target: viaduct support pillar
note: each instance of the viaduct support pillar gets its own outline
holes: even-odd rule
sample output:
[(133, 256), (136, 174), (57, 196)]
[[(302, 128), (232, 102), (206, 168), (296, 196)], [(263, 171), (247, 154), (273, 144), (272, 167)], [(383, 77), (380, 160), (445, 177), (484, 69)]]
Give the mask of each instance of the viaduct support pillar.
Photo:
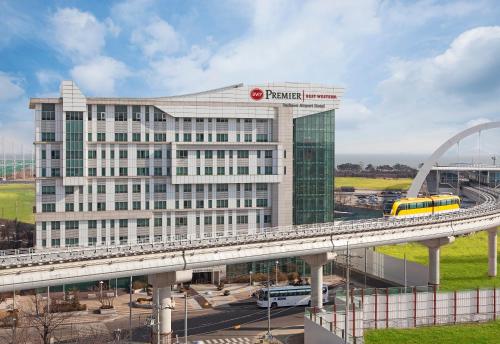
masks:
[(330, 252), (326, 253), (301, 257), (310, 267), (311, 273), (311, 307), (319, 310), (323, 308), (323, 297), (322, 293), (323, 283), (323, 266), (329, 261), (335, 259), (336, 255), (337, 254)]
[(455, 239), (455, 237), (451, 236), (449, 237), (427, 240), (420, 242), (420, 243), (428, 247), (429, 255), (429, 262), (428, 269), (429, 273), (428, 280), (428, 284), (431, 285), (438, 286), (440, 283), (440, 247), (447, 244), (452, 243)]
[(171, 316), (171, 312), (173, 308), (172, 296), (171, 295), (172, 286), (178, 283), (191, 281), (192, 277), (192, 270), (183, 271), (170, 272), (148, 275), (149, 283), (153, 285), (153, 298), (154, 302), (152, 318), (155, 319), (153, 326), (153, 343), (168, 344), (173, 343), (172, 337)]
[(496, 227), (488, 230), (488, 276), (492, 277), (496, 277), (497, 275), (497, 229)]

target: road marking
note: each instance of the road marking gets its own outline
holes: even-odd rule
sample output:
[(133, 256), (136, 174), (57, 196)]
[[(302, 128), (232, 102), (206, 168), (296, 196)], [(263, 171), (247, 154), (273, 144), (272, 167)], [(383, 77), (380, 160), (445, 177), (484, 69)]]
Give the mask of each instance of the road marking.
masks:
[(252, 342), (251, 338), (245, 337), (238, 337), (236, 338), (229, 338), (209, 339), (202, 339), (203, 343), (208, 344), (229, 344), (233, 343), (246, 344), (251, 344)]

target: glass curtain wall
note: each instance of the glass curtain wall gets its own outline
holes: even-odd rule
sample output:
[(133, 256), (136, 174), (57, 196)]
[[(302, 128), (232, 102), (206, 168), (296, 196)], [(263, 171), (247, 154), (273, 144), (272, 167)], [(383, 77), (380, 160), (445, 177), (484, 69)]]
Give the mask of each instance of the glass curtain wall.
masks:
[(335, 114), (333, 110), (294, 119), (294, 224), (303, 224), (332, 222), (334, 218), (334, 177), (335, 165), (334, 161), (335, 151), (334, 146)]
[(66, 112), (66, 152), (66, 176), (70, 177), (77, 176), (83, 176), (83, 112)]

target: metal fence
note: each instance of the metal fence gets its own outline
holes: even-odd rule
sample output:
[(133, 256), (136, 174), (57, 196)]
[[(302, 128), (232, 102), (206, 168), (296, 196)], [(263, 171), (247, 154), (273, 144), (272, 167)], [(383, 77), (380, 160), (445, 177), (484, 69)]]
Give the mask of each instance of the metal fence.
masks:
[(184, 251), (188, 249), (194, 249), (277, 241), (319, 237), (327, 235), (333, 236), (361, 236), (379, 235), (391, 229), (393, 233), (404, 232), (409, 229), (414, 232), (416, 226), (440, 225), (463, 220), (479, 219), (489, 216), (498, 214), (500, 205), (497, 201), (498, 191), (491, 189), (471, 189), (483, 199), (483, 203), (477, 206), (451, 213), (437, 214), (422, 217), (384, 218), (365, 220), (341, 221), (327, 223), (291, 226), (260, 228), (251, 233), (247, 230), (233, 233), (229, 236), (190, 239), (185, 236), (176, 241), (110, 246), (82, 247), (70, 247), (38, 250), (33, 248), (22, 250), (14, 250), (0, 251), (0, 268), (6, 268), (14, 266), (49, 263), (67, 261), (107, 258), (126, 255), (147, 254), (161, 252)]
[(306, 310), (305, 317), (322, 327), (327, 329), (334, 335), (341, 338), (345, 338), (345, 321), (348, 320), (348, 338), (350, 343), (363, 343), (363, 332), (368, 329), (401, 328), (412, 328), (425, 326), (478, 322), (494, 320), (500, 315), (500, 289), (481, 289), (460, 291), (440, 292), (434, 287), (416, 287), (412, 288), (356, 289), (350, 290), (350, 301), (346, 318), (346, 296), (345, 291), (337, 292), (334, 297), (334, 304), (326, 307), (320, 312), (310, 309)]

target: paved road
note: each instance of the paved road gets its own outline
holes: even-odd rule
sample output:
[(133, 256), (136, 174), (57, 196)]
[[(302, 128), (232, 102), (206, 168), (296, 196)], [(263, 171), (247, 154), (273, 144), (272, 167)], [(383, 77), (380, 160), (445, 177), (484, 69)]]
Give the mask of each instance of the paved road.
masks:
[[(267, 331), (267, 309), (259, 309), (254, 304), (229, 306), (219, 309), (213, 309), (194, 311), (188, 314), (188, 326), (189, 330), (188, 337), (190, 341), (211, 339), (208, 343), (219, 343), (213, 339), (241, 338), (243, 343), (249, 340), (252, 344), (258, 336)], [(271, 311), (271, 321), (272, 329), (297, 329), (301, 330), (303, 326), (303, 319), (304, 307), (296, 307), (294, 308), (285, 308), (275, 309)], [(183, 312), (174, 312), (173, 315), (172, 325), (174, 333), (180, 337), (184, 337), (184, 323)], [(149, 328), (143, 326), (135, 331), (135, 339), (141, 341), (148, 341), (150, 333)]]

